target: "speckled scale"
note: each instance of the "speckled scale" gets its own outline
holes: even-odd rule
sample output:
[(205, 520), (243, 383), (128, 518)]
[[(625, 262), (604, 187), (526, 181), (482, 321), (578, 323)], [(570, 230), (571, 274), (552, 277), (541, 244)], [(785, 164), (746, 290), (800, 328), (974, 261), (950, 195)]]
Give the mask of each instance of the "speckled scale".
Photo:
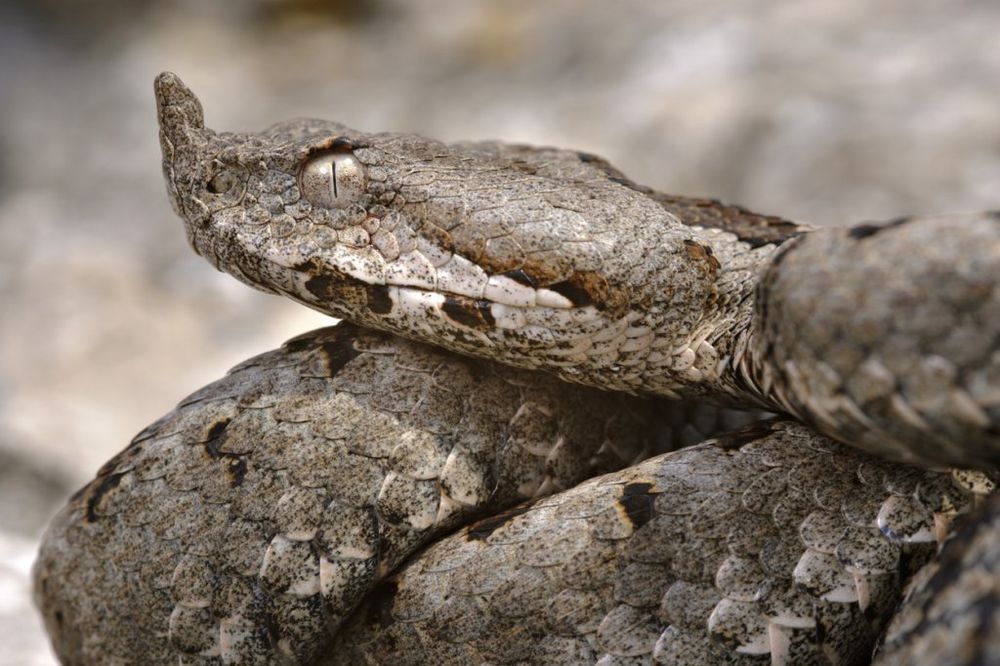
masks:
[(995, 639), (1000, 629), (1000, 521), (1000, 496), (995, 495), (971, 515), (960, 517), (954, 536), (945, 543), (940, 556), (917, 573), (897, 613), (887, 628), (875, 657), (877, 666), (950, 664), (956, 666), (997, 663), (1000, 659), (1000, 648)]
[(996, 411), (996, 341), (993, 333), (1000, 324), (1000, 293), (994, 276), (1000, 274), (1000, 228), (993, 213), (903, 219), (884, 224), (825, 230), (804, 235), (783, 247), (762, 276), (758, 291), (757, 343), (768, 350), (758, 359), (765, 381), (792, 403), (792, 412), (840, 440), (898, 460), (940, 465), (976, 466), (987, 470), (997, 464)]
[[(593, 646), (596, 663), (756, 663), (854, 664), (868, 655), (904, 583), (904, 561), (929, 555), (935, 543), (901, 545), (900, 538), (880, 530), (873, 512), (864, 525), (853, 524), (845, 515), (822, 507), (811, 494), (796, 495), (809, 507), (798, 524), (775, 523), (774, 513), (754, 511), (760, 504), (746, 502), (746, 490), (756, 486), (764, 451), (774, 454), (763, 469), (784, 479), (795, 475), (797, 464), (814, 469), (813, 461), (797, 454), (803, 438), (817, 438), (813, 454), (830, 469), (857, 470), (872, 458), (811, 434), (804, 425), (775, 420), (765, 427), (756, 424), (735, 438), (743, 442), (734, 448), (731, 436), (670, 453), (481, 522), (433, 544), (389, 580), (394, 591), (377, 599), (378, 625), (366, 621), (377, 609), (366, 601), (325, 653), (324, 664), (349, 663), (362, 659), (388, 664), (403, 656), (433, 663), (461, 643), (462, 653), (475, 663), (548, 663), (542, 640), (530, 632), (521, 635), (516, 654), (498, 655), (488, 642), (518, 628), (542, 627), (541, 636), (557, 635)], [(438, 616), (446, 597), (448, 605), (463, 608), (461, 637), (429, 638), (430, 619)], [(869, 503), (893, 503), (900, 484), (858, 484), (854, 491)], [(717, 528), (722, 522), (745, 519), (762, 537), (737, 539)], [(679, 515), (669, 511), (675, 483), (681, 499), (698, 494), (701, 484), (709, 491)], [(549, 599), (569, 614), (573, 622), (550, 623), (551, 613), (538, 603)], [(949, 473), (920, 473), (922, 480), (962, 488)], [(601, 527), (607, 513), (616, 513), (627, 527), (620, 533)], [(841, 473), (812, 479), (816, 488), (842, 483)], [(721, 473), (741, 481), (743, 489), (714, 479)], [(885, 469), (894, 479), (908, 472), (889, 463)], [(932, 522), (939, 505), (919, 505)], [(579, 553), (597, 553), (578, 565)]]

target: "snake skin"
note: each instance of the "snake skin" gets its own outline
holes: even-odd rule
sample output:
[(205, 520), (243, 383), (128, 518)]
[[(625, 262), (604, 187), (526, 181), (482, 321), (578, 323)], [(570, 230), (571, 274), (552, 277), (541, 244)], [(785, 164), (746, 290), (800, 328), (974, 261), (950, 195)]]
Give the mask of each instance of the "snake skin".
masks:
[(885, 462), (831, 441), (794, 422), (773, 421), (656, 458), (474, 524), (434, 544), (394, 576), (380, 584), (338, 636), (323, 664), (650, 664), (867, 664), (877, 635), (894, 606), (910, 570), (925, 561), (957, 512), (967, 511), (978, 493), (990, 488), (964, 477)]
[(172, 412), (143, 431), (86, 486), (52, 522), (36, 565), (36, 597), (63, 663), (176, 663), (178, 655), (213, 663), (307, 662), (315, 657), (341, 619), (374, 584), (423, 543), (476, 516), (501, 509), (524, 499), (565, 489), (591, 476), (630, 465), (658, 450), (691, 443), (751, 418), (741, 413), (704, 406), (660, 405), (559, 382), (555, 378), (465, 357), (347, 324), (308, 333), (233, 369), (227, 377), (189, 396)]
[[(145, 430), (53, 519), (35, 568), (36, 599), (63, 663), (604, 663), (866, 663), (912, 570), (929, 558), (954, 521), (990, 490), (1000, 456), (1000, 280), (1000, 221), (995, 213), (912, 219), (824, 231), (713, 201), (660, 194), (631, 181), (604, 160), (588, 153), (490, 142), (445, 144), (415, 135), (362, 133), (326, 120), (292, 120), (251, 135), (206, 129), (200, 102), (174, 74), (162, 74), (155, 83), (167, 192), (196, 252), (239, 280), (354, 323), (310, 333), (239, 367)], [(635, 464), (649, 453), (696, 441), (744, 418), (716, 408), (655, 402), (599, 389), (778, 411), (802, 421), (771, 421), (572, 487), (586, 478)], [(965, 613), (975, 585), (958, 589), (954, 607)], [(912, 634), (933, 636), (937, 623)], [(900, 644), (892, 630), (884, 649)]]
[(911, 664), (933, 664), (939, 666), (968, 666), (1000, 663), (1000, 586), (1000, 550), (997, 546), (1000, 529), (1000, 495), (995, 495), (977, 513), (965, 522), (945, 545), (938, 559), (925, 567), (914, 580), (901, 607), (890, 625), (875, 660), (876, 666), (905, 666)]

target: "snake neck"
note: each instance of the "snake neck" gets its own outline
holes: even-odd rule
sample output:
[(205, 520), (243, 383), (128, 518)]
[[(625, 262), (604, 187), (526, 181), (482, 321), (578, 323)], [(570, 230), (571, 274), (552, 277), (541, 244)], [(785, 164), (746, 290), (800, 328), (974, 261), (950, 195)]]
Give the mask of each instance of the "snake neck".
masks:
[[(766, 303), (766, 291), (758, 288), (781, 243), (755, 243), (736, 233), (731, 226), (707, 227), (684, 225), (683, 254), (672, 260), (671, 270), (661, 270), (638, 288), (644, 289), (637, 300), (647, 299), (651, 304), (633, 310), (642, 313), (630, 326), (652, 328), (654, 337), (643, 359), (643, 371), (639, 379), (642, 390), (669, 397), (705, 399), (724, 404), (760, 407), (768, 410), (796, 413), (776, 384), (773, 369), (767, 362), (766, 337), (760, 333), (761, 303)], [(683, 293), (671, 288), (677, 285), (684, 287)]]

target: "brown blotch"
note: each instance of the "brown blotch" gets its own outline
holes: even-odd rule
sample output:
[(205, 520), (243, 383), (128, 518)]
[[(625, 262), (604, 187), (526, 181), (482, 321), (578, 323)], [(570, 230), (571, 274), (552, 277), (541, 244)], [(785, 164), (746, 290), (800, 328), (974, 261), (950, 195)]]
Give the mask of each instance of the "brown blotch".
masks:
[(209, 428), (204, 438), (205, 448), (211, 459), (218, 459), (221, 455), (220, 447), (225, 441), (224, 433), (231, 420), (230, 418), (224, 418), (212, 424)]
[(318, 266), (313, 260), (306, 260), (296, 265), (294, 269), (309, 276), (305, 284), (305, 289), (335, 316), (356, 316), (360, 308), (367, 308), (369, 301), (368, 290), (372, 285), (340, 271), (331, 266), (324, 266), (321, 273)]
[(530, 510), (531, 504), (511, 508), (472, 524), (467, 530), (466, 535), (466, 539), (470, 541), (483, 540), (487, 539), (496, 530), (509, 523), (515, 518), (526, 513)]
[(538, 261), (504, 258), (491, 255), (486, 252), (485, 240), (477, 239), (458, 248), (457, 252), (479, 266), (487, 273), (493, 275), (505, 275), (523, 284), (534, 287), (547, 285), (563, 277), (557, 267)]
[(314, 146), (310, 147), (309, 152), (310, 157), (318, 153), (328, 151), (340, 151), (347, 152), (353, 150), (355, 146), (352, 140), (345, 136), (331, 137), (320, 142)]
[(592, 271), (577, 271), (572, 274), (569, 279), (548, 285), (548, 289), (556, 292), (570, 300), (574, 307), (581, 307), (593, 304), (598, 310), (611, 312), (616, 314), (628, 305), (628, 292), (626, 288), (616, 288), (611, 286), (602, 274)]
[(370, 311), (376, 314), (387, 314), (391, 312), (393, 305), (387, 287), (383, 285), (369, 285), (366, 290), (366, 295), (368, 307)]
[(454, 253), (455, 249), (454, 239), (448, 231), (433, 223), (425, 221), (420, 227), (419, 232), (421, 236), (445, 252)]
[(625, 485), (622, 495), (618, 500), (618, 504), (624, 511), (625, 515), (633, 526), (634, 529), (638, 529), (651, 520), (654, 515), (654, 504), (657, 493), (653, 489), (653, 484), (646, 482), (636, 482)]
[(86, 522), (92, 523), (97, 521), (99, 517), (97, 513), (97, 509), (105, 496), (119, 485), (126, 472), (110, 474), (93, 483), (86, 502), (85, 517)]
[(309, 278), (305, 285), (306, 290), (325, 306), (334, 311), (350, 312), (354, 308), (368, 307), (368, 290), (371, 285), (342, 273), (329, 269), (330, 273), (326, 275), (314, 275)]
[(231, 456), (226, 456), (223, 463), (226, 477), (230, 487), (238, 487), (243, 483), (247, 470), (247, 463), (245, 457)]
[(506, 271), (503, 275), (523, 285), (533, 288), (538, 288), (538, 281), (522, 267), (512, 270)]
[(318, 299), (325, 300), (332, 298), (339, 286), (333, 277), (326, 275), (315, 275), (308, 279), (305, 286), (310, 293)]
[(321, 343), (321, 352), (324, 357), (326, 368), (327, 376), (333, 377), (345, 366), (360, 354), (354, 343), (357, 333), (357, 328), (353, 326), (346, 326), (342, 324), (337, 329), (338, 335)]
[(442, 307), (443, 313), (456, 323), (478, 330), (490, 330), (494, 328), (495, 321), (490, 310), (490, 302), (481, 300), (477, 300), (462, 296), (448, 295)]
[(693, 259), (704, 263), (705, 273), (714, 279), (722, 265), (715, 255), (711, 246), (701, 244), (689, 239), (684, 239), (684, 243), (688, 256)]

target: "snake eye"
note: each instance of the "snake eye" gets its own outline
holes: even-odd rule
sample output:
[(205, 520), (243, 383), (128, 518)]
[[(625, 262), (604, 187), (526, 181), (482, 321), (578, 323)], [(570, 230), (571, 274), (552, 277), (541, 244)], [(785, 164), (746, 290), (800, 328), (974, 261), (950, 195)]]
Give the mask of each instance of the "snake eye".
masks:
[(236, 185), (238, 180), (235, 174), (229, 170), (222, 170), (214, 175), (208, 183), (206, 188), (210, 193), (217, 194), (223, 194), (233, 189)]
[(339, 152), (323, 154), (312, 158), (302, 167), (300, 178), (300, 186), (302, 194), (312, 205), (325, 208), (342, 208), (358, 202), (366, 189), (366, 177), (363, 165), (352, 154)]

